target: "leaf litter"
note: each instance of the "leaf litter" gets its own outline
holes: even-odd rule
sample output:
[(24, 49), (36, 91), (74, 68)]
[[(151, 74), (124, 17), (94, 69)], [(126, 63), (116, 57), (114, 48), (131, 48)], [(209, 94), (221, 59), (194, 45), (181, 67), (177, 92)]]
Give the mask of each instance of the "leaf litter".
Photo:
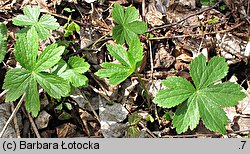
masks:
[[(79, 136), (84, 137), (88, 136), (103, 137), (154, 137), (152, 136), (167, 137), (175, 136), (184, 137), (190, 135), (194, 137), (209, 137), (214, 135), (217, 137), (240, 137), (249, 134), (249, 102), (248, 93), (249, 71), (247, 70), (249, 53), (249, 17), (250, 13), (247, 5), (240, 6), (236, 3), (220, 3), (220, 7), (205, 7), (192, 1), (183, 0), (178, 2), (157, 0), (153, 1), (146, 1), (146, 8), (141, 8), (141, 3), (118, 2), (125, 6), (133, 5), (137, 8), (136, 10), (126, 7), (132, 10), (138, 14), (133, 22), (146, 21), (148, 25), (148, 30), (152, 36), (142, 35), (138, 35), (143, 44), (143, 57), (145, 60), (143, 69), (139, 73), (142, 79), (149, 86), (149, 93), (152, 101), (159, 90), (164, 89), (160, 81), (168, 76), (176, 76), (183, 77), (190, 81), (193, 79), (190, 76), (190, 62), (197, 56), (200, 51), (206, 52), (206, 61), (217, 55), (225, 57), (229, 66), (229, 72), (227, 76), (221, 80), (227, 81), (234, 75), (237, 81), (246, 91), (247, 97), (236, 106), (223, 109), (226, 111), (229, 122), (226, 127), (227, 135), (219, 135), (206, 129), (203, 123), (199, 123), (197, 129), (178, 135), (173, 125), (173, 120), (170, 113), (176, 110), (176, 108), (165, 109), (154, 105), (148, 106), (145, 95), (145, 91), (138, 82), (138, 76), (131, 75), (123, 82), (115, 86), (110, 86), (105, 80), (90, 75), (97, 71), (102, 63), (114, 63), (114, 59), (110, 57), (109, 52), (106, 48), (107, 40), (110, 40), (110, 34), (112, 27), (117, 26), (122, 23), (118, 19), (112, 20), (111, 1), (98, 2), (94, 2), (92, 6), (84, 1), (80, 4), (75, 1), (31, 1), (15, 0), (19, 3), (0, 3), (0, 22), (4, 22), (9, 30), (17, 27), (10, 24), (10, 19), (21, 14), (26, 5), (37, 5), (44, 9), (40, 18), (47, 12), (57, 20), (62, 27), (67, 21), (69, 14), (60, 11), (66, 7), (77, 10), (72, 15), (72, 21), (80, 25), (80, 33), (74, 33), (65, 39), (63, 36), (63, 31), (53, 31), (53, 35), (45, 41), (60, 40), (69, 41), (68, 54), (63, 56), (66, 61), (72, 55), (86, 58), (86, 61), (93, 65), (88, 72), (84, 74), (88, 78), (90, 87), (80, 87), (68, 97), (57, 100), (48, 95), (46, 90), (39, 94), (44, 104), (41, 106), (42, 110), (37, 115), (46, 119), (45, 125), (39, 127), (44, 122), (38, 122), (36, 127), (43, 128), (38, 132), (45, 137), (75, 137)], [(0, 74), (6, 74), (3, 70), (12, 67), (16, 67), (16, 59), (10, 64), (14, 41), (17, 38), (8, 36), (7, 48), (11, 47), (7, 52), (2, 61), (7, 65), (1, 64)], [(154, 121), (150, 122), (144, 119), (132, 126), (128, 119), (133, 115), (140, 114), (145, 113), (153, 117)], [(68, 102), (74, 107), (70, 111), (64, 104), (61, 111), (55, 111), (56, 106)], [(32, 130), (31, 125), (27, 128), (19, 128), (28, 130), (23, 135), (31, 137), (35, 135)], [(63, 113), (68, 113), (71, 118), (67, 120), (59, 120), (58, 117)], [(83, 85), (83, 81), (75, 82), (71, 79), (71, 83), (77, 85)], [(45, 118), (42, 113), (46, 112), (51, 115), (51, 118)], [(0, 102), (5, 102), (7, 96), (1, 96)], [(27, 120), (26, 113), (23, 110), (23, 121)], [(227, 10), (220, 10), (222, 5), (228, 6)], [(197, 11), (202, 11), (204, 8), (208, 10), (197, 14)], [(40, 42), (39, 46), (45, 46), (45, 42)], [(92, 109), (98, 113), (98, 117), (94, 114)], [(39, 34), (44, 40), (46, 35)], [(130, 41), (125, 35), (125, 42)], [(13, 126), (10, 134), (13, 134), (14, 127)], [(84, 100), (82, 93), (87, 96)], [(118, 42), (123, 42), (121, 38)], [(164, 120), (164, 116), (169, 118)], [(92, 107), (87, 103), (88, 100)], [(184, 20), (182, 19), (191, 16)]]

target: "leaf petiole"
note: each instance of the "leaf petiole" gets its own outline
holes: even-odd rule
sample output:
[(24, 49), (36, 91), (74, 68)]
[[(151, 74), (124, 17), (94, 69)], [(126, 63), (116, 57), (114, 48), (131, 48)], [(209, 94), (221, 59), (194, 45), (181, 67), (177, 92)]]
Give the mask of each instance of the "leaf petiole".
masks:
[(151, 105), (150, 98), (148, 90), (145, 85), (145, 84), (142, 79), (140, 75), (139, 75), (137, 71), (135, 71), (135, 75), (136, 75), (142, 87), (145, 91), (145, 95), (148, 105), (149, 109)]

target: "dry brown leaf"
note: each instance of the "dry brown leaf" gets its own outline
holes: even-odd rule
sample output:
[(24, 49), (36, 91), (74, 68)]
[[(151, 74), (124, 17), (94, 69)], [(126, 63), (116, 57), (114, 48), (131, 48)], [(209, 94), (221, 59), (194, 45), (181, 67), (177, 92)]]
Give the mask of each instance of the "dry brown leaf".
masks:
[(67, 138), (74, 137), (75, 133), (76, 135), (76, 130), (77, 126), (70, 123), (66, 123), (61, 125), (57, 127), (56, 128), (56, 132), (58, 137), (61, 138)]
[[(5, 104), (0, 104), (0, 118), (1, 116), (0, 121), (0, 130), (1, 132), (8, 119), (11, 113), (10, 112), (10, 104), (8, 103), (3, 103)], [(8, 125), (8, 126), (4, 134), (3, 133), (3, 138), (15, 138), (16, 136), (16, 134), (13, 126), (12, 125)]]
[(36, 125), (38, 129), (42, 129), (47, 127), (50, 119), (51, 117), (51, 115), (47, 113), (47, 112), (43, 110), (44, 111), (41, 111), (37, 118), (35, 120)]

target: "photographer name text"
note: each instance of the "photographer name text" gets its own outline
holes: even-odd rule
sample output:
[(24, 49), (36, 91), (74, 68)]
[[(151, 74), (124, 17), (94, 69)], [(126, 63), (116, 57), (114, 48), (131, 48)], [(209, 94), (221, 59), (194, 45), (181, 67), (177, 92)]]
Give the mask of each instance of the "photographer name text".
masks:
[(9, 141), (11, 142), (4, 141), (2, 147), (4, 151), (8, 151), (25, 150), (45, 150), (50, 149), (54, 150), (58, 149), (73, 150), (80, 150), (78, 149), (87, 150), (96, 150), (100, 149), (100, 147), (99, 143), (90, 141), (84, 142), (75, 142), (77, 141), (69, 142), (62, 141), (56, 142), (50, 142), (32, 141), (34, 142), (29, 141), (25, 141), (21, 140), (22, 141)]

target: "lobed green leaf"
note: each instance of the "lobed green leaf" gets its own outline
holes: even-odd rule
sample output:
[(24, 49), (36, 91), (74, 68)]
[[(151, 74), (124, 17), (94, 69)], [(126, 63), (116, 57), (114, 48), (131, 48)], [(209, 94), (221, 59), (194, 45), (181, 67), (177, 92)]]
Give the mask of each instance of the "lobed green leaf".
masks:
[(40, 26), (41, 26), (46, 29), (50, 30), (54, 30), (58, 28), (60, 26), (59, 23), (58, 24), (56, 18), (53, 17), (53, 16), (46, 14), (42, 16), (39, 20)]
[(77, 72), (76, 73), (73, 69), (69, 69), (67, 70), (61, 74), (60, 73), (60, 77), (61, 77), (70, 82), (74, 87), (78, 87), (85, 86), (88, 84), (88, 78), (85, 76)]
[(25, 6), (23, 10), (24, 14), (25, 15), (32, 21), (36, 22), (36, 20), (37, 22), (40, 14), (40, 7), (38, 6), (34, 6), (32, 7), (28, 5), (26, 6)]
[(133, 7), (129, 6), (124, 13), (124, 9), (120, 4), (116, 4), (112, 10), (112, 16), (116, 23), (118, 23), (112, 30), (114, 41), (115, 39), (118, 44), (123, 44), (126, 40), (127, 44), (129, 44), (137, 34), (141, 34), (145, 33), (147, 29), (147, 25), (146, 23), (141, 21), (137, 21), (139, 14), (135, 7)]
[(54, 30), (58, 28), (59, 27), (59, 23), (55, 22), (58, 21), (52, 16), (47, 14), (43, 15), (39, 20), (40, 12), (40, 7), (36, 6), (30, 7), (32, 6), (25, 6), (24, 9), (24, 15), (19, 15), (13, 18), (12, 20), (14, 25), (21, 26), (30, 26), (27, 28), (34, 27), (35, 27), (36, 30), (40, 39), (45, 40), (50, 34), (49, 30)]
[(122, 82), (128, 78), (140, 65), (142, 61), (143, 55), (143, 49), (141, 45), (140, 46), (140, 41), (138, 37), (136, 37), (138, 36), (134, 37), (129, 45), (129, 49), (128, 52), (124, 49), (122, 45), (114, 45), (116, 46), (111, 45), (107, 45), (107, 48), (110, 54), (120, 62), (122, 64), (118, 64), (106, 62), (101, 64), (102, 69), (98, 70), (95, 74), (100, 77), (103, 78), (108, 77), (109, 79), (109, 84), (116, 85)]
[[(59, 73), (58, 75), (66, 80), (70, 83), (75, 87), (87, 86), (88, 80), (88, 79), (85, 75), (81, 74), (85, 72), (89, 69), (90, 65), (82, 58), (75, 56), (71, 57), (70, 57), (68, 61), (68, 65), (67, 69), (66, 69), (62, 72), (57, 72)], [(66, 67), (64, 66), (61, 68), (63, 69)], [(61, 71), (61, 69), (58, 70)]]
[(85, 61), (83, 58), (75, 56), (71, 57), (70, 57), (68, 61), (68, 64), (73, 71), (77, 73), (83, 73), (87, 71), (90, 67), (90, 65), (86, 62)]
[(17, 60), (21, 65), (23, 67), (29, 70), (31, 70), (34, 68), (36, 61), (38, 50), (38, 41), (39, 41), (37, 32), (35, 30), (33, 27), (28, 30), (27, 35), (24, 34), (19, 36), (14, 47), (15, 49), (14, 53)]
[(32, 6), (34, 7), (29, 6), (25, 6), (24, 9), (24, 15), (19, 15), (12, 19), (14, 25), (21, 26), (31, 26), (37, 23), (40, 13), (40, 8), (37, 6)]
[(30, 80), (29, 81), (28, 85), (26, 89), (26, 99), (25, 104), (27, 111), (32, 113), (32, 116), (36, 117), (38, 114), (40, 110), (40, 103), (38, 90), (37, 83), (34, 76), (32, 75)]
[(242, 89), (238, 84), (226, 82), (225, 83), (213, 85), (216, 82), (225, 77), (228, 71), (228, 67), (226, 62), (224, 58), (220, 57), (213, 57), (207, 64), (205, 56), (200, 55), (192, 61), (190, 65), (190, 73), (195, 85), (196, 89), (192, 86), (192, 84), (185, 79), (177, 77), (169, 77), (165, 80), (162, 81), (163, 85), (169, 88), (165, 90), (160, 90), (153, 101), (160, 106), (168, 108), (175, 106), (180, 104), (177, 109), (173, 118), (173, 124), (176, 128), (177, 133), (181, 133), (187, 131), (189, 127), (192, 131), (198, 124), (200, 119), (201, 118), (206, 127), (210, 130), (224, 134), (226, 133), (225, 125), (227, 124), (227, 116), (221, 107), (228, 107), (232, 106), (237, 105), (238, 101), (243, 99), (246, 95), (240, 90)]

